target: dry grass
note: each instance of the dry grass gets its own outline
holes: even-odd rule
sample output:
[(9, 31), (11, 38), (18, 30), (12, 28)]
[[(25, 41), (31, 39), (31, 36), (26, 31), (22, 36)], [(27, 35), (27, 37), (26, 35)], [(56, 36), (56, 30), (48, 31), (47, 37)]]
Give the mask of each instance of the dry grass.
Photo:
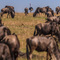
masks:
[[(46, 17), (44, 14), (40, 14), (40, 16), (38, 13), (37, 17), (33, 17), (33, 13), (29, 13), (26, 17), (24, 14), (25, 13), (17, 13), (16, 12), (15, 17), (14, 19), (10, 18), (9, 17), (8, 19), (6, 14), (2, 17), (2, 21), (4, 24), (6, 26), (10, 29), (12, 33), (16, 33), (20, 41), (20, 49), (22, 52), (26, 52), (26, 39), (32, 36), (33, 36), (34, 30), (35, 25), (39, 23), (44, 23), (46, 20), (45, 21)], [(39, 53), (35, 51), (34, 50), (33, 54), (40, 56), (40, 58), (36, 57), (33, 58), (33, 60), (41, 60), (39, 59), (44, 60), (46, 59), (46, 55), (44, 51), (44, 53), (40, 52)], [(21, 58), (23, 57), (19, 58), (17, 59), (19, 60), (26, 60), (26, 58)], [(43, 59), (42, 57), (43, 55), (44, 57)]]

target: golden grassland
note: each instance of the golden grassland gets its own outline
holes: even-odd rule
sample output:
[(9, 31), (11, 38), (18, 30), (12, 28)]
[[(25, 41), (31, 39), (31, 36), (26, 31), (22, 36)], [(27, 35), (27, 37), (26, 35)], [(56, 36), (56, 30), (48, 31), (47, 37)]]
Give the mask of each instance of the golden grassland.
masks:
[[(26, 39), (33, 36), (34, 31), (35, 27), (36, 24), (40, 23), (44, 23), (45, 22), (47, 17), (43, 14), (40, 14), (39, 16), (39, 14), (35, 17), (33, 17), (33, 13), (29, 13), (26, 17), (24, 13), (16, 13), (15, 16), (16, 17), (12, 19), (11, 17), (7, 18), (7, 14), (4, 14), (2, 18), (2, 21), (4, 24), (6, 26), (10, 29), (12, 33), (16, 33), (19, 39), (20, 43), (20, 50), (25, 53), (26, 51)], [(36, 55), (40, 57), (36, 57), (36, 56), (31, 60), (45, 60), (46, 58), (46, 53), (44, 52), (45, 53), (39, 52), (39, 53), (35, 51), (32, 53)], [(17, 59), (19, 60), (28, 60), (25, 58), (20, 57), (20, 58)], [(43, 57), (43, 58), (42, 59), (42, 57)]]

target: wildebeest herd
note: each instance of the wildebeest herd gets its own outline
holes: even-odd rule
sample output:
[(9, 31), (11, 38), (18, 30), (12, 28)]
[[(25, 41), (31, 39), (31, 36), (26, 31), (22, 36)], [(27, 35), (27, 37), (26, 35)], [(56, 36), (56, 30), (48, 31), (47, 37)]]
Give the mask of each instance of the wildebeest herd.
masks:
[[(54, 11), (48, 6), (41, 8), (39, 7), (35, 10), (35, 12), (33, 13), (33, 17), (35, 17), (37, 15), (37, 13), (45, 13), (45, 15), (47, 15), (47, 18), (45, 23), (40, 23), (35, 26), (34, 34), (33, 34), (34, 36), (33, 37), (27, 38), (27, 40), (26, 40), (26, 53), (27, 53), (27, 58), (28, 60), (31, 60), (32, 57), (32, 53), (35, 50), (39, 52), (43, 52), (43, 51), (46, 51), (47, 52), (47, 60), (48, 60), (48, 55), (50, 56), (50, 60), (53, 59), (53, 54), (55, 56), (55, 59), (54, 60), (60, 60), (60, 51), (59, 50), (58, 42), (60, 42), (60, 29), (59, 29), (59, 25), (60, 25), (60, 16), (54, 16)], [(60, 6), (59, 9), (57, 9), (58, 7), (56, 7), (56, 13), (58, 13), (60, 11), (59, 9), (60, 9)], [(57, 42), (58, 39), (58, 42)], [(59, 11), (58, 11), (59, 10)], [(54, 37), (55, 36), (55, 37)], [(29, 49), (28, 49), (29, 48)]]
[[(54, 16), (54, 11), (48, 6), (42, 8), (40, 7), (38, 7), (33, 14), (33, 18), (34, 17), (39, 13), (45, 13), (46, 16), (47, 14), (47, 18), (45, 23), (40, 23), (36, 25), (35, 24), (35, 28), (34, 32), (33, 37), (27, 38), (26, 41), (26, 52), (27, 60), (31, 60), (32, 56), (32, 52), (35, 50), (39, 52), (43, 52), (46, 51), (47, 52), (47, 56), (46, 60), (48, 60), (49, 59), (48, 56), (49, 54), (50, 58), (50, 60), (52, 60), (54, 55), (54, 58), (55, 56), (54, 60), (60, 60), (60, 52), (59, 48), (58, 43), (60, 43), (60, 16)], [(15, 33), (11, 34), (11, 32), (9, 28), (5, 26), (4, 25), (2, 22), (1, 18), (0, 19), (0, 60), (17, 60), (17, 56), (18, 57), (20, 50), (19, 52), (20, 44), (19, 40), (16, 34)], [(8, 13), (7, 18), (9, 14), (10, 14), (13, 19), (15, 15), (15, 11), (13, 6), (5, 6), (5, 8), (1, 9), (1, 16), (2, 17), (4, 13)], [(56, 7), (56, 12), (58, 15), (59, 10), (60, 12), (60, 7), (58, 7), (60, 6)], [(25, 15), (29, 14), (28, 13), (28, 8), (23, 9), (25, 10)], [(29, 8), (30, 12), (34, 9), (32, 7)]]

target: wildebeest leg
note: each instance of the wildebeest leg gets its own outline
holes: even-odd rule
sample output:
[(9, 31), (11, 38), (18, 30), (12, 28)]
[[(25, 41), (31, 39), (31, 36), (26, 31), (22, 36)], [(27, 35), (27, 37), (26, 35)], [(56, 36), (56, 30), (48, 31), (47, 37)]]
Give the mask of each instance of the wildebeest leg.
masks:
[(9, 12), (9, 17), (10, 19), (11, 15)]
[(41, 31), (38, 32), (39, 36), (41, 35)]
[(51, 52), (50, 54), (49, 52), (50, 60), (52, 60)]
[(1, 17), (2, 17), (4, 13), (2, 11), (1, 13)]
[(40, 17), (40, 12), (39, 15)]
[(8, 15), (7, 13), (7, 19), (8, 17), (9, 13)]
[[(30, 46), (28, 50), (28, 47), (29, 45), (27, 43), (26, 48), (27, 60), (31, 60), (32, 56), (33, 49), (34, 51), (36, 47), (35, 48), (31, 46)], [(29, 50), (30, 50), (30, 51), (29, 52)]]
[(29, 60), (31, 60), (32, 56), (32, 51), (33, 53), (32, 49), (29, 54)]
[(14, 55), (11, 56), (13, 57), (12, 60), (15, 60)]
[(27, 60), (31, 60), (32, 56), (32, 54), (33, 50), (30, 48), (29, 47), (30, 51), (28, 49), (28, 45), (26, 45), (26, 48)]
[(50, 43), (48, 48), (48, 52), (50, 57), (50, 60), (52, 60), (53, 50), (53, 48), (52, 43)]
[(32, 52), (36, 49), (33, 47), (31, 48), (30, 49), (29, 56), (29, 60), (33, 59), (32, 58)]
[(49, 55), (47, 51), (47, 53), (46, 60), (48, 60), (48, 55)]
[(29, 55), (28, 44), (26, 46), (26, 50), (27, 60), (29, 59)]
[[(48, 50), (49, 56), (50, 56), (50, 60), (52, 60), (54, 55), (54, 57), (55, 57), (54, 52), (54, 47), (51, 45), (53, 44), (51, 44)], [(55, 60), (57, 59), (54, 58), (54, 59)]]
[(58, 15), (58, 10), (57, 13)]
[(17, 60), (18, 55), (18, 51), (16, 51), (15, 50), (14, 55), (15, 60)]
[(9, 12), (7, 15), (7, 19), (9, 14)]

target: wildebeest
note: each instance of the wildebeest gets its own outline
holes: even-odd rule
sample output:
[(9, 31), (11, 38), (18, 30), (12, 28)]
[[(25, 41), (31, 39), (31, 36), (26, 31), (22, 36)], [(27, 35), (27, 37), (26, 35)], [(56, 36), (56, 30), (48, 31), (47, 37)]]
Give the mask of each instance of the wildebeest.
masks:
[(29, 14), (28, 13), (28, 8), (25, 8), (24, 11), (25, 11), (25, 15)]
[(16, 34), (14, 32), (13, 34), (5, 36), (1, 41), (9, 44), (13, 53), (15, 59), (17, 59), (20, 46), (20, 43), (18, 38)]
[(33, 14), (33, 17), (35, 17), (37, 13), (41, 13), (39, 12), (43, 13), (46, 13), (47, 9), (46, 11), (46, 8), (42, 8), (38, 7), (37, 8)]
[(59, 25), (55, 22), (52, 22), (48, 23), (41, 23), (36, 25), (35, 27), (34, 36), (43, 34), (44, 35), (48, 35), (49, 34), (54, 35), (58, 35), (59, 33)]
[(31, 7), (29, 8), (30, 12), (33, 11), (33, 7)]
[(45, 22), (55, 22), (59, 24), (60, 24), (60, 16), (54, 16), (50, 17), (47, 17), (47, 21)]
[[(33, 36), (35, 37), (31, 37), (26, 40), (26, 50), (27, 56), (27, 60), (31, 60), (32, 56), (32, 52), (35, 50), (39, 52), (47, 51), (46, 52), (48, 53), (46, 54), (50, 56), (50, 60), (52, 59), (53, 55), (55, 56), (57, 60), (60, 60), (60, 58), (58, 46), (56, 40), (55, 42), (55, 38), (51, 37), (47, 37), (39, 36)], [(28, 49), (29, 47), (29, 51)], [(48, 60), (48, 58), (46, 59)], [(54, 60), (55, 60), (55, 59), (54, 58)]]
[(58, 14), (60, 10), (60, 7), (58, 5), (56, 8), (56, 13)]
[(53, 13), (52, 9), (48, 6), (42, 8), (38, 7), (37, 8), (33, 14), (33, 17), (35, 17), (37, 13), (45, 13), (45, 14), (50, 11), (52, 13)]
[(0, 41), (0, 60), (15, 60), (13, 55), (8, 44), (2, 43)]
[(1, 26), (0, 29), (0, 41), (7, 35), (11, 35), (11, 32), (9, 28), (5, 26)]
[(14, 8), (15, 7), (11, 6), (6, 5), (5, 8), (10, 8), (14, 10)]
[(9, 8), (2, 8), (1, 11), (1, 16), (3, 16), (3, 14), (8, 13), (7, 16), (8, 19), (8, 14), (9, 16), (10, 14), (13, 19), (15, 15), (15, 11)]

